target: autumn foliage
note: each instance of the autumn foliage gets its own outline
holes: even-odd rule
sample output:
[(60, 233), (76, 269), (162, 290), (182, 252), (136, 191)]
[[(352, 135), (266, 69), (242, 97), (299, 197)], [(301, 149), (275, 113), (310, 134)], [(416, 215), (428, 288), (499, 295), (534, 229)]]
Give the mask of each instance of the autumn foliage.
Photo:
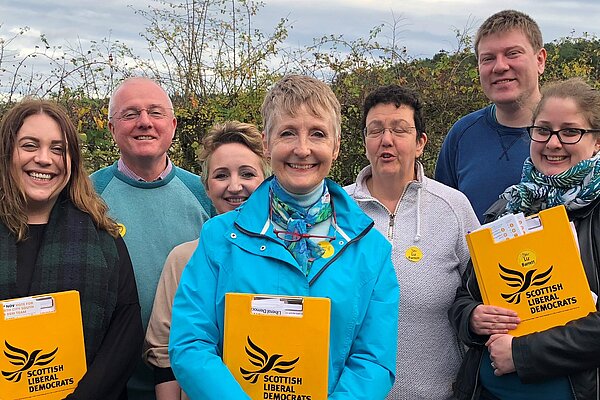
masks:
[[(428, 175), (432, 174), (443, 138), (454, 122), (462, 116), (488, 104), (480, 89), (470, 30), (456, 31), (456, 43), (453, 50), (441, 50), (432, 58), (422, 59), (412, 58), (401, 42), (402, 19), (392, 16), (392, 21), (373, 28), (368, 37), (349, 41), (342, 36), (331, 35), (315, 39), (312, 45), (294, 49), (285, 47), (288, 30), (294, 28), (285, 17), (276, 22), (269, 33), (254, 28), (253, 22), (263, 5), (252, 1), (188, 0), (177, 2), (159, 0), (145, 10), (132, 10), (148, 21), (143, 35), (148, 47), (138, 53), (117, 40), (106, 38), (87, 44), (50, 44), (43, 34), (35, 51), (23, 56), (14, 47), (26, 28), (10, 37), (0, 38), (0, 113), (17, 100), (28, 95), (55, 99), (67, 107), (81, 134), (86, 165), (91, 172), (113, 162), (119, 156), (107, 126), (108, 97), (116, 84), (126, 77), (144, 75), (158, 80), (171, 93), (178, 121), (177, 135), (169, 154), (176, 164), (199, 173), (197, 158), (203, 136), (214, 123), (232, 119), (261, 125), (259, 109), (266, 90), (281, 76), (291, 73), (310, 74), (329, 83), (342, 105), (342, 139), (340, 157), (331, 171), (332, 178), (342, 184), (351, 183), (366, 163), (361, 133), (361, 104), (367, 93), (378, 86), (395, 83), (415, 88), (424, 100), (428, 142), (422, 159)], [(599, 86), (600, 40), (593, 35), (584, 34), (580, 37), (565, 37), (546, 44), (548, 59), (542, 82), (580, 76)]]

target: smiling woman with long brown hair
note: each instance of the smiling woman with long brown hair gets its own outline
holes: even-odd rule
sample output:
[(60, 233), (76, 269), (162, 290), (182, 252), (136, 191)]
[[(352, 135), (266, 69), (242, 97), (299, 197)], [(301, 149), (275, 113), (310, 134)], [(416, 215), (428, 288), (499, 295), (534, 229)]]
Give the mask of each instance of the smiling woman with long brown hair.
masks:
[(87, 370), (70, 399), (125, 399), (123, 390), (140, 354), (143, 335), (137, 292), (130, 259), (116, 223), (107, 216), (107, 207), (96, 194), (83, 166), (77, 131), (64, 110), (53, 102), (38, 100), (26, 100), (16, 105), (5, 114), (0, 126), (0, 264), (0, 300), (76, 289), (80, 295), (83, 324)]

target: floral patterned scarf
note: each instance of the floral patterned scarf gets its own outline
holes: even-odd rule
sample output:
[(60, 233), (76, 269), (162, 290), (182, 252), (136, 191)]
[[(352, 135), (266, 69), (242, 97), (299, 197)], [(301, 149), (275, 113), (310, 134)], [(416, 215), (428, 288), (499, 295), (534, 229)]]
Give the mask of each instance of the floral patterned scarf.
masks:
[[(310, 229), (316, 225), (329, 219), (332, 215), (332, 210), (329, 191), (326, 184), (323, 185), (323, 192), (319, 200), (314, 204), (307, 208), (300, 206), (297, 202), (297, 200), (283, 189), (275, 178), (271, 182), (270, 193), (271, 191), (272, 222), (285, 228), (289, 232), (303, 234), (307, 234)], [(285, 241), (286, 246), (296, 260), (307, 277), (310, 273), (310, 269), (314, 260), (322, 256), (324, 250), (309, 238), (304, 237), (297, 241)]]

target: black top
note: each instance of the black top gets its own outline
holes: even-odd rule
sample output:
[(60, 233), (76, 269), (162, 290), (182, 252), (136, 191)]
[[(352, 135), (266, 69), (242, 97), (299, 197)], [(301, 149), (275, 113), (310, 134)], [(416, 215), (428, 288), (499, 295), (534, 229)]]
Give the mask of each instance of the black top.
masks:
[[(87, 371), (79, 383), (75, 391), (65, 398), (71, 400), (79, 399), (84, 400), (127, 400), (126, 384), (136, 365), (141, 355), (141, 348), (144, 335), (141, 322), (139, 300), (131, 262), (124, 240), (120, 237), (115, 240), (119, 258), (119, 281), (116, 307), (112, 315), (110, 324), (100, 347), (93, 360), (87, 360)], [(27, 239), (17, 244), (17, 287), (20, 296), (28, 296), (38, 252), (46, 225), (30, 225)]]
[(19, 297), (29, 296), (31, 283), (33, 278), (34, 266), (36, 261), (46, 224), (38, 224), (34, 225), (30, 224), (28, 227), (28, 232), (25, 240), (17, 243), (17, 291)]

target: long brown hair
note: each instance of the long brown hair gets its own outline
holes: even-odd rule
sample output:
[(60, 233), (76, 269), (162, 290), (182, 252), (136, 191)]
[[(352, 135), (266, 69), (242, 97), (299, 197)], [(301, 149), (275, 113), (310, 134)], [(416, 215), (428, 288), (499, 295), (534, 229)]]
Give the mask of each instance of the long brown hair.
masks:
[[(107, 215), (108, 207), (96, 193), (83, 165), (83, 160), (81, 156), (79, 136), (75, 127), (62, 107), (53, 102), (42, 100), (26, 99), (8, 110), (0, 123), (0, 221), (16, 236), (18, 241), (23, 240), (26, 236), (28, 219), (26, 213), (27, 200), (22, 189), (11, 173), (14, 151), (17, 134), (27, 117), (38, 114), (45, 114), (54, 120), (59, 126), (64, 140), (67, 144), (66, 150), (71, 158), (71, 164), (70, 179), (63, 191), (67, 193), (76, 207), (89, 215), (98, 227), (105, 230), (114, 237), (118, 237), (119, 231), (117, 224)], [(67, 168), (66, 156), (63, 154), (63, 167)]]

